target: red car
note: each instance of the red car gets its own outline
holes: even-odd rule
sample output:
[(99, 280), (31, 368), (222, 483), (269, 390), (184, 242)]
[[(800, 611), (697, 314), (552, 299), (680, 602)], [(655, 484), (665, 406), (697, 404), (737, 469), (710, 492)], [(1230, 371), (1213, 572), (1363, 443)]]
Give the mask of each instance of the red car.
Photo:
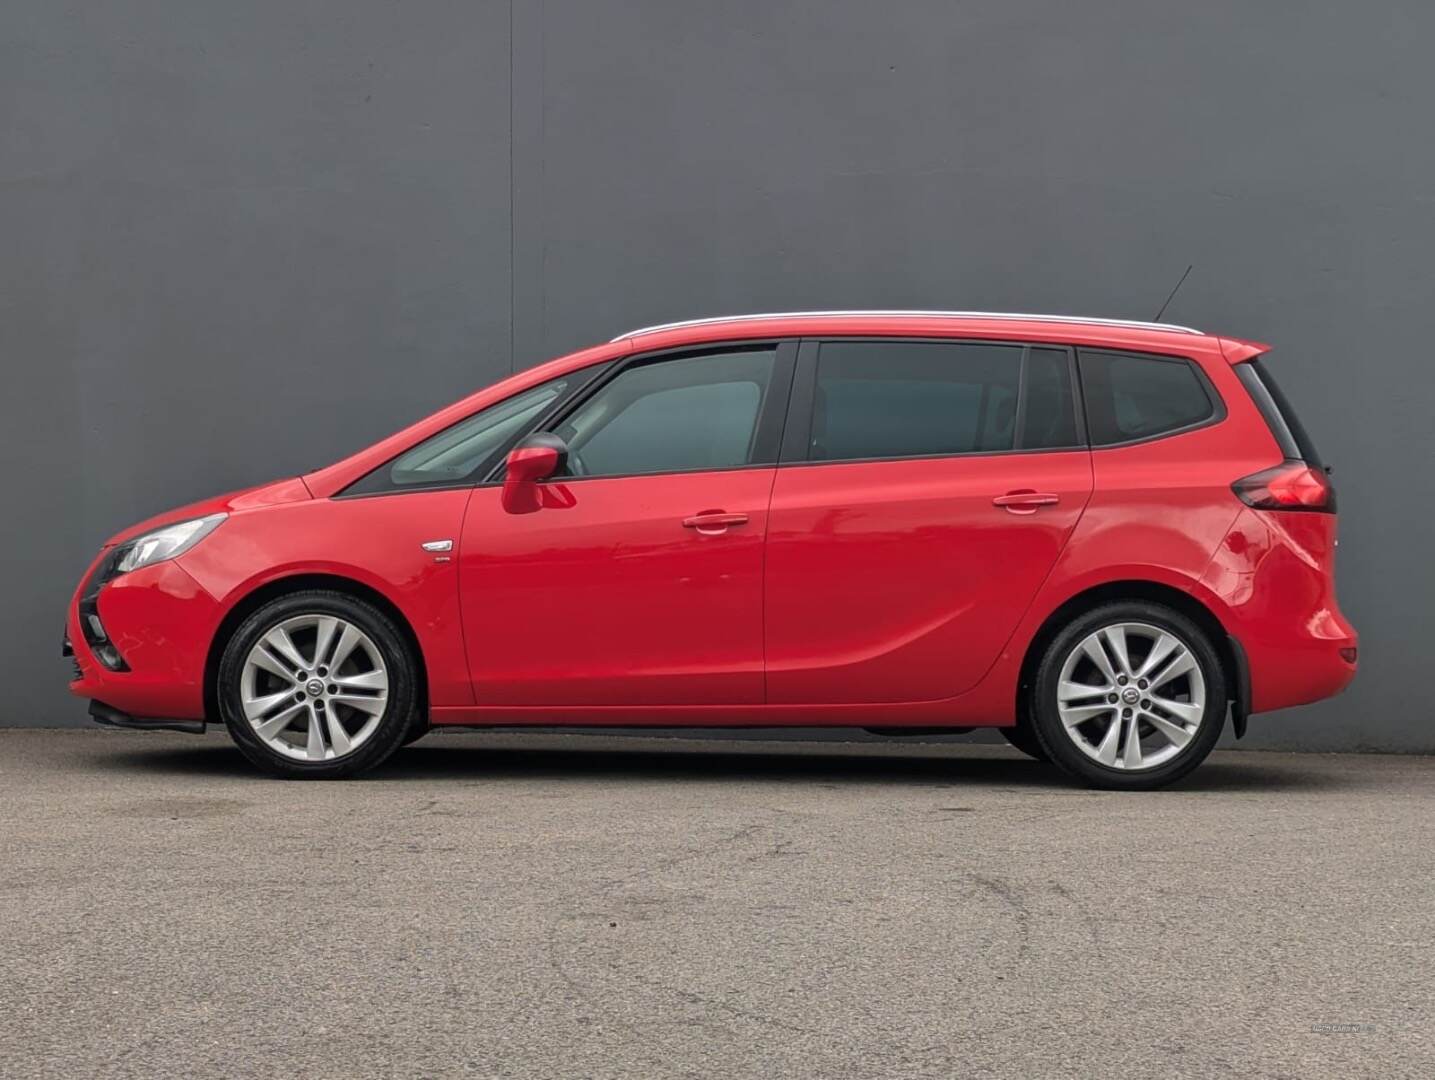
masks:
[(854, 726), (894, 734), (997, 726), (1015, 746), (1096, 787), (1153, 788), (1188, 773), (1211, 751), (1228, 717), (1239, 737), (1251, 715), (1336, 695), (1356, 673), (1357, 635), (1338, 609), (1334, 591), (1335, 497), (1326, 469), (1262, 358), (1268, 346), (1163, 324), (1031, 315), (856, 311), (713, 318), (646, 328), (510, 377), (326, 469), (178, 509), (119, 533), (104, 546), (70, 604), (66, 630), (76, 692), (104, 724), (197, 729), (219, 717), (253, 763), (287, 777), (333, 778), (365, 770), (432, 727), (510, 725)]

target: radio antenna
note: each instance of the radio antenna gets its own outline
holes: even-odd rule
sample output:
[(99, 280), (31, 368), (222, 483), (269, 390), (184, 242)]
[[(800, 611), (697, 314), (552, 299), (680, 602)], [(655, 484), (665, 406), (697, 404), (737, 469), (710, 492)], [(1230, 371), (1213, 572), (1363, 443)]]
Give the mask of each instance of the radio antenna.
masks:
[(1178, 292), (1193, 269), (1193, 264), (1187, 266), (1187, 268), (1166, 299), (1157, 313), (1153, 321), (1159, 323), (1167, 308)]

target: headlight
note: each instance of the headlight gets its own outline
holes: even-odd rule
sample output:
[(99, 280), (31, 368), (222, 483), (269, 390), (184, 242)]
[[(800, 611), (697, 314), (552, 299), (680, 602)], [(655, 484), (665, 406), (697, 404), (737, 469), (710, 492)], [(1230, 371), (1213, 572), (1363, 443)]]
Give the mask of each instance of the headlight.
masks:
[(228, 517), (224, 512), (166, 526), (128, 541), (121, 545), (114, 567), (114, 574), (127, 573), (145, 566), (176, 557), (191, 548), (221, 524)]

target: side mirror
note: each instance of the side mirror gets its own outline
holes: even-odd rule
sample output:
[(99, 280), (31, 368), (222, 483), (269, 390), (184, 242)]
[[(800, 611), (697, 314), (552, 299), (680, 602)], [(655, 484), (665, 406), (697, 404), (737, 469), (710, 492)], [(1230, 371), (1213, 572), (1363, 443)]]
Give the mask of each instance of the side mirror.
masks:
[(506, 462), (505, 485), (530, 483), (550, 478), (560, 472), (566, 464), (568, 451), (566, 444), (559, 436), (549, 433), (537, 433), (523, 440), (509, 452)]

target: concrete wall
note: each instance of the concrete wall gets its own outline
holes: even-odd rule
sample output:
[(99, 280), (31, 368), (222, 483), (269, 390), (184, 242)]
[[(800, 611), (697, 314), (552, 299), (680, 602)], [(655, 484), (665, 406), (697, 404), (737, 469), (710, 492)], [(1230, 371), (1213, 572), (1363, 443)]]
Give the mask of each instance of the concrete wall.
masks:
[(97, 543), (115, 529), (175, 503), (325, 463), (506, 372), (647, 321), (745, 310), (857, 306), (993, 308), (1150, 317), (1188, 262), (1197, 266), (1167, 318), (1279, 344), (1274, 363), (1337, 473), (1342, 508), (1341, 603), (1362, 631), (1363, 675), (1343, 699), (1257, 720), (1250, 745), (1435, 750), (1430, 699), (1418, 677), (1434, 644), (1435, 392), (1425, 320), (1435, 286), (1435, 142), (1428, 138), (1435, 9), (1423, 2), (1094, 1), (629, 3), (330, 0), (131, 0), (113, 4), (9, 0), (0, 15), (0, 342), (6, 504), (0, 643), (9, 685), (1, 724), (84, 723), (56, 656), (64, 602)]

